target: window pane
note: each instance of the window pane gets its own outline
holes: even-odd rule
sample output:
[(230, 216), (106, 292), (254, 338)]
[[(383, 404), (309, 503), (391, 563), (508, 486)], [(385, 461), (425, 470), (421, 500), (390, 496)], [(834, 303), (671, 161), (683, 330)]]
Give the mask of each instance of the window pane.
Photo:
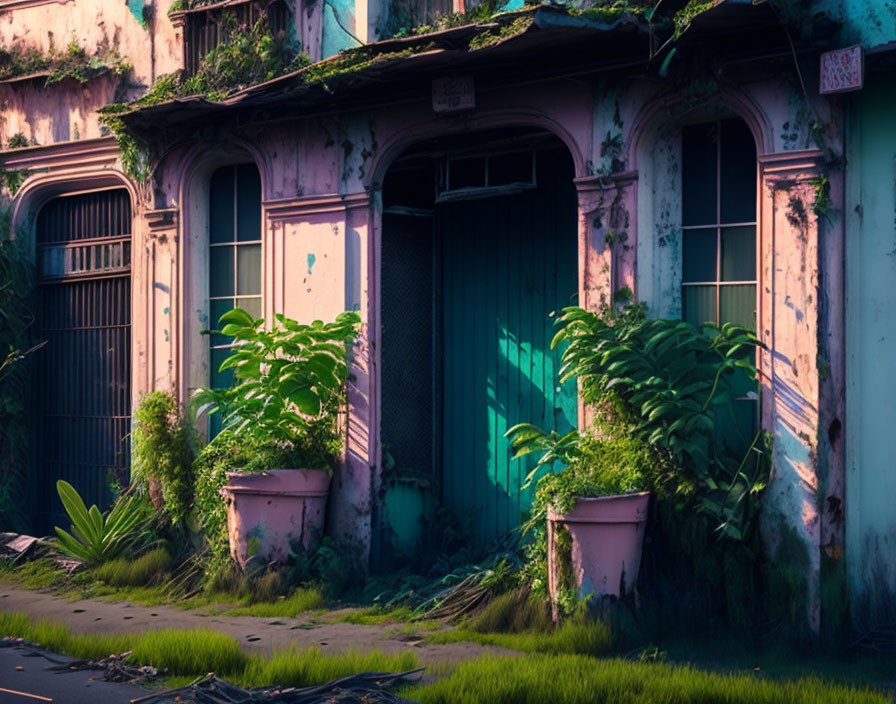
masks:
[(720, 323), (733, 322), (755, 330), (755, 312), (756, 304), (755, 285), (749, 285), (738, 285), (722, 286), (720, 293)]
[[(222, 300), (214, 300), (210, 301), (210, 312), (209, 329), (217, 329), (221, 327), (219, 323), (220, 317), (225, 313), (233, 308), (233, 303), (232, 299), (224, 299)], [(226, 345), (232, 342), (232, 337), (217, 335), (212, 335), (209, 343), (213, 346)]]
[(492, 155), (488, 162), (488, 181), (490, 186), (503, 185), (513, 183), (531, 183), (533, 179), (533, 155), (531, 151)]
[(682, 134), (682, 176), (683, 224), (687, 226), (717, 223), (717, 164), (716, 123), (708, 123), (684, 127)]
[(683, 283), (717, 281), (717, 232), (715, 228), (710, 229), (690, 230), (683, 231), (683, 270), (682, 279)]
[(253, 164), (237, 166), (237, 241), (257, 241), (261, 239), (261, 184), (258, 170)]
[(756, 281), (756, 255), (755, 226), (721, 228), (721, 257), (722, 281)]
[(254, 297), (252, 298), (241, 298), (237, 299), (237, 305), (248, 312), (255, 319), (262, 317), (261, 306), (261, 297)]
[(237, 294), (261, 294), (261, 244), (257, 245), (241, 245), (237, 247)]
[(683, 312), (682, 319), (700, 328), (704, 322), (716, 322), (716, 286), (711, 285), (707, 286), (689, 286), (683, 287), (682, 298)]
[(220, 364), (231, 355), (232, 348), (216, 348), (210, 350), (210, 381), (212, 388), (225, 388), (229, 386), (233, 383), (233, 369), (228, 369), (219, 373)]
[(210, 269), (209, 273), (210, 287), (210, 297), (230, 296), (234, 295), (234, 248), (230, 246), (222, 246), (210, 248)]
[(233, 167), (224, 167), (214, 172), (210, 185), (210, 243), (232, 242), (234, 238)]
[(755, 142), (746, 124), (740, 118), (721, 121), (721, 223), (756, 222), (756, 161)]
[(480, 187), (485, 186), (485, 157), (472, 157), (461, 159), (452, 159), (449, 163), (448, 177), (449, 181), (448, 187), (452, 190), (469, 187)]

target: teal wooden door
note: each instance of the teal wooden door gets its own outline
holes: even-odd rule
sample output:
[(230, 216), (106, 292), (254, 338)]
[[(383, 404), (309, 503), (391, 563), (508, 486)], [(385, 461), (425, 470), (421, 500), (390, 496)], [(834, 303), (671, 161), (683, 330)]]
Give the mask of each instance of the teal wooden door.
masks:
[(445, 204), (439, 207), (440, 239), (442, 243), (443, 358), (442, 499), (460, 521), (464, 530), (482, 542), (497, 538), (519, 525), (531, 505), (532, 491), (520, 488), (535, 459), (511, 460), (505, 430), (520, 422), (532, 422), (546, 429), (569, 430), (576, 424), (576, 390), (573, 382), (560, 387), (557, 381), (560, 352), (549, 350), (554, 328), (551, 313), (575, 302), (577, 287), (577, 204), (568, 157), (560, 150), (538, 153), (538, 189), (512, 195)]

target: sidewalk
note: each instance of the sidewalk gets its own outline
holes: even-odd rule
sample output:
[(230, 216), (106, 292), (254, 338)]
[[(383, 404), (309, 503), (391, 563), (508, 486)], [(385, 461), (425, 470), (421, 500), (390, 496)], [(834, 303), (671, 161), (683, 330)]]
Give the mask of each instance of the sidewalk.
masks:
[(362, 652), (377, 649), (388, 654), (397, 654), (412, 649), (423, 665), (470, 660), (485, 654), (517, 655), (514, 651), (472, 643), (455, 643), (440, 645), (421, 643), (422, 636), (403, 634), (397, 624), (371, 625), (312, 622), (310, 615), (295, 618), (231, 617), (224, 615), (209, 615), (198, 610), (190, 611), (163, 606), (146, 607), (123, 602), (109, 602), (89, 600), (73, 601), (46, 593), (0, 586), (0, 612), (24, 612), (34, 617), (65, 624), (75, 633), (116, 633), (168, 628), (181, 629), (205, 628), (229, 634), (237, 640), (247, 652), (269, 654), (275, 650), (286, 650), (292, 645), (301, 648), (318, 647), (323, 653), (337, 653), (352, 649)]

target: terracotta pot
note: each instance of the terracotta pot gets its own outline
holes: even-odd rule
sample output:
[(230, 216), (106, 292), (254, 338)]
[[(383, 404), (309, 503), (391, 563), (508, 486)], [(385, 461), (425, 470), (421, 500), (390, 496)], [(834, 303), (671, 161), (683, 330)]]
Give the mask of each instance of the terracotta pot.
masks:
[(265, 560), (283, 562), (289, 554), (291, 542), (300, 542), (307, 551), (316, 548), (323, 533), (326, 503), (331, 476), (324, 470), (277, 469), (259, 474), (241, 473), (227, 473), (227, 484), (220, 490), (228, 505), (228, 529), (231, 555), (244, 568), (249, 557), (257, 554)]
[[(650, 494), (643, 492), (632, 494), (594, 498), (577, 498), (573, 510), (563, 515), (548, 508), (548, 575), (551, 598), (556, 606), (564, 570), (572, 570), (572, 578), (580, 598), (591, 594), (619, 596), (623, 593), (631, 593), (637, 581)], [(572, 545), (571, 556), (561, 555), (557, 548), (558, 531), (568, 530)]]

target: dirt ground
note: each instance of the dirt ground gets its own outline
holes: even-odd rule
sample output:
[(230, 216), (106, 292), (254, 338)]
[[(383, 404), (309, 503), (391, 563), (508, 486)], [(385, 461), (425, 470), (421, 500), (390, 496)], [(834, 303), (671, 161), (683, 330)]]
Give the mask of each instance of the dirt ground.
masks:
[(423, 665), (469, 660), (487, 653), (513, 655), (513, 651), (495, 647), (463, 642), (440, 645), (423, 644), (423, 635), (402, 633), (400, 624), (362, 625), (321, 622), (326, 616), (312, 620), (310, 613), (296, 618), (232, 617), (204, 613), (199, 610), (188, 611), (164, 606), (147, 607), (128, 603), (87, 600), (75, 601), (45, 593), (2, 586), (0, 590), (0, 612), (25, 612), (34, 617), (65, 624), (75, 633), (116, 633), (168, 628), (181, 629), (206, 628), (232, 635), (248, 652), (269, 653), (295, 645), (301, 648), (316, 646), (324, 653), (336, 653), (351, 649), (365, 651), (376, 649), (389, 654), (397, 654), (412, 648)]

